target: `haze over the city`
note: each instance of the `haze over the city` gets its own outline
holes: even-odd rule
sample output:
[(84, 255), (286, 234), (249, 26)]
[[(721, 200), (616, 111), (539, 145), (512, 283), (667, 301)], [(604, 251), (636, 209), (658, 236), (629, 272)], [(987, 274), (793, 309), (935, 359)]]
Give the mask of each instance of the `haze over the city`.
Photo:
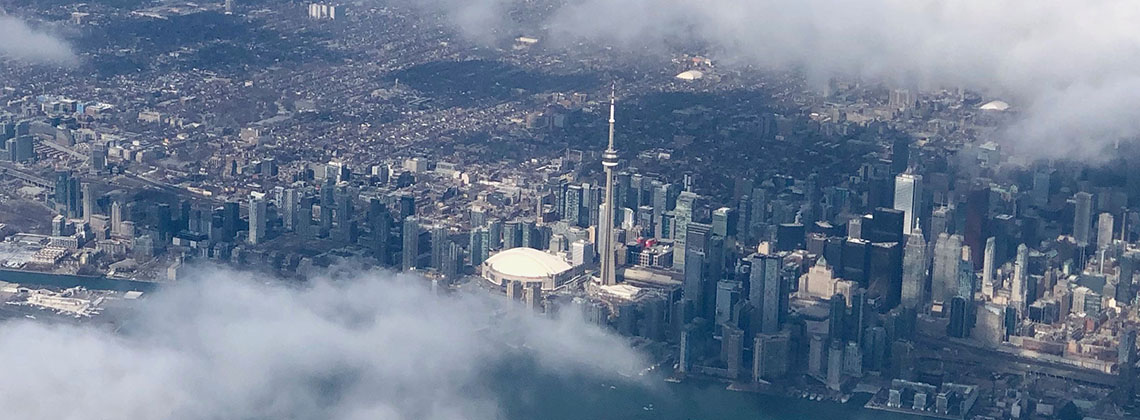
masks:
[(1133, 419), (1138, 417), (1140, 210), (1140, 9), (1129, 1), (833, 0), (370, 0), (362, 1), (0, 0), (0, 350), (10, 369), (0, 377), (0, 418), (236, 419), (695, 419)]

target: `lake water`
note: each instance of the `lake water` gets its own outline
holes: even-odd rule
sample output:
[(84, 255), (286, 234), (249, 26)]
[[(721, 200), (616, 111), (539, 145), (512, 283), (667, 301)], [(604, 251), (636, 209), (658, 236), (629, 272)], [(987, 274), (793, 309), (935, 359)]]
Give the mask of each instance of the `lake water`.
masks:
[(149, 282), (91, 276), (84, 276), (46, 273), (5, 269), (0, 269), (0, 281), (32, 286), (49, 286), (63, 288), (79, 286), (94, 290), (135, 291), (151, 292), (157, 289), (158, 284)]
[(599, 382), (595, 379), (571, 380), (547, 378), (514, 382), (520, 385), (516, 388), (503, 390), (499, 395), (506, 395), (504, 407), (508, 419), (556, 419), (576, 420), (581, 419), (726, 420), (790, 420), (813, 419), (840, 420), (910, 420), (922, 417), (865, 409), (856, 404), (813, 401), (803, 399), (726, 390), (723, 383), (703, 382), (666, 383), (658, 378), (643, 384)]

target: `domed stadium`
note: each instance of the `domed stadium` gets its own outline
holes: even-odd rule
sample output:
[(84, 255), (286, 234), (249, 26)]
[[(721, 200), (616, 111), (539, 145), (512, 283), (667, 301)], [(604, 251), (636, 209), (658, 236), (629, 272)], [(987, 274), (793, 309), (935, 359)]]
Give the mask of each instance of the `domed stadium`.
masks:
[(504, 287), (508, 283), (516, 281), (524, 284), (540, 284), (543, 290), (552, 290), (573, 277), (573, 267), (560, 257), (532, 248), (519, 247), (502, 251), (488, 258), (482, 265), (482, 275), (485, 280), (496, 286)]

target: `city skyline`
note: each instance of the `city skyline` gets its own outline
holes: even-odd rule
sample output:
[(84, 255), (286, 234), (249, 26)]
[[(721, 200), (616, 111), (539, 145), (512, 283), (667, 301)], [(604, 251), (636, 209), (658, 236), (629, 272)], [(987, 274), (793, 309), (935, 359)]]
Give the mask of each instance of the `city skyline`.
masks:
[(218, 0), (205, 3), (11, 3), (0, 8), (0, 192), (0, 346), (16, 370), (0, 381), (0, 410), (15, 418), (73, 418), (98, 413), (127, 418), (292, 417), (341, 419), (706, 418), (1133, 419), (1140, 411), (1138, 371), (1140, 210), (1140, 130), (1134, 129), (1136, 60), (1119, 51), (1140, 42), (1128, 22), (1140, 16), (1123, 0), (1029, 8), (972, 0), (944, 3), (713, 0), (698, 6), (656, 1), (453, 0), (284, 3)]

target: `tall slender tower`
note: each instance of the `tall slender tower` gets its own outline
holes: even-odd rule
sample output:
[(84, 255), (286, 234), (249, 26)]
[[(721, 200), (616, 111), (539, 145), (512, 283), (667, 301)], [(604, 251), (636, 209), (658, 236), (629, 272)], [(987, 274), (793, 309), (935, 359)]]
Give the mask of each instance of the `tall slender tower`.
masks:
[(1014, 267), (1014, 272), (1011, 287), (1011, 294), (1010, 301), (1013, 306), (1017, 308), (1019, 314), (1025, 314), (1028, 298), (1027, 294), (1028, 288), (1028, 247), (1024, 244), (1020, 244), (1017, 248)]
[(618, 156), (614, 146), (615, 101), (616, 85), (611, 88), (608, 146), (602, 155), (602, 164), (606, 175), (605, 196), (603, 206), (603, 216), (599, 218), (599, 238), (601, 253), (601, 269), (600, 280), (603, 285), (611, 285), (616, 284), (616, 269), (615, 264), (613, 228), (614, 214), (614, 171), (618, 163)]
[(1079, 247), (1088, 246), (1090, 238), (1092, 202), (1093, 197), (1092, 194), (1085, 192), (1080, 192), (1074, 195), (1075, 205), (1073, 235)]
[(904, 217), (903, 234), (908, 236), (917, 225), (919, 215), (922, 209), (922, 176), (908, 173), (903, 173), (896, 176), (894, 203), (893, 208), (904, 212)]
[(995, 279), (996, 237), (989, 237), (986, 241), (984, 252), (983, 271), (982, 275), (983, 283), (983, 288), (987, 288), (988, 292), (992, 298), (994, 289), (1000, 289), (1002, 285), (995, 285), (994, 282)]
[(901, 289), (901, 301), (904, 306), (923, 310), (924, 303), (926, 275), (926, 242), (920, 228), (916, 228), (908, 235), (904, 250), (903, 265), (903, 281)]

